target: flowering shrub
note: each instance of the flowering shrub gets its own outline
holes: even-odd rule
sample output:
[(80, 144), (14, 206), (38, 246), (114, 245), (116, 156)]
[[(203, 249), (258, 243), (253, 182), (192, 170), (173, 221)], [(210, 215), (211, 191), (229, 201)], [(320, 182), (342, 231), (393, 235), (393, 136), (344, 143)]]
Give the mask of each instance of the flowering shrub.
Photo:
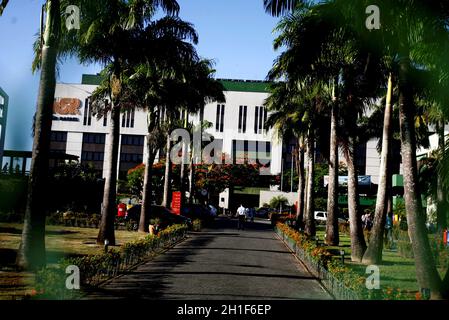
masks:
[(201, 230), (202, 228), (202, 223), (200, 219), (195, 219), (192, 224), (192, 229), (197, 232)]
[(161, 231), (157, 236), (149, 235), (142, 239), (127, 243), (121, 247), (120, 251), (112, 250), (106, 253), (76, 257), (61, 260), (57, 268), (47, 267), (39, 271), (36, 276), (36, 297), (48, 299), (68, 299), (76, 297), (74, 290), (67, 290), (65, 283), (67, 276), (65, 272), (67, 266), (73, 265), (78, 267), (80, 272), (80, 281), (82, 285), (95, 286), (104, 280), (140, 262), (148, 255), (155, 252), (159, 248), (169, 246), (185, 237), (187, 230), (187, 226), (183, 225), (173, 225)]
[(325, 247), (319, 246), (305, 235), (293, 229), (282, 223), (278, 223), (276, 227), (287, 237), (295, 242), (297, 246), (301, 247), (311, 260), (327, 269), (330, 275), (334, 277), (338, 281), (344, 285), (346, 289), (352, 290), (358, 293), (362, 296), (365, 289), (365, 278), (355, 273), (338, 261), (332, 259), (332, 255)]

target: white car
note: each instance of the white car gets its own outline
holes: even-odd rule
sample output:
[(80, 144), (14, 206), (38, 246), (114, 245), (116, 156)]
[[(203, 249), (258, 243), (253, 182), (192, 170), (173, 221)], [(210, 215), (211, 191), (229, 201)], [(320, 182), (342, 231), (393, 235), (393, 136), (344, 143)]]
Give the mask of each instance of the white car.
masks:
[(327, 220), (327, 212), (323, 211), (315, 211), (314, 213), (314, 217), (316, 221), (321, 222), (326, 222)]

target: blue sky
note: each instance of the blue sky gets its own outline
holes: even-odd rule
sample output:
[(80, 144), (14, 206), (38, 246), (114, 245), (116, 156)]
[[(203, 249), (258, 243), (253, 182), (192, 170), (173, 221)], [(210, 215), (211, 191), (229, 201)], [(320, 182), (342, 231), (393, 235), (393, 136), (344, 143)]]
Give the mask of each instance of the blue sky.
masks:
[[(273, 35), (272, 31), (278, 19), (269, 16), (264, 11), (261, 0), (178, 0), (181, 7), (181, 18), (194, 24), (200, 36), (198, 51), (202, 57), (214, 59), (216, 63), (217, 77), (222, 78), (263, 80), (277, 55), (272, 48)], [(32, 146), (31, 129), (36, 102), (39, 79), (39, 73), (33, 75), (31, 71), (31, 64), (33, 57), (32, 47), (39, 24), (40, 8), (44, 0), (11, 0), (0, 21), (0, 86), (7, 92), (10, 97), (5, 149), (10, 150), (31, 150)], [(71, 83), (80, 83), (82, 73), (95, 73), (100, 71), (101, 66), (95, 65), (82, 66), (74, 58), (63, 62), (59, 69), (58, 82)]]

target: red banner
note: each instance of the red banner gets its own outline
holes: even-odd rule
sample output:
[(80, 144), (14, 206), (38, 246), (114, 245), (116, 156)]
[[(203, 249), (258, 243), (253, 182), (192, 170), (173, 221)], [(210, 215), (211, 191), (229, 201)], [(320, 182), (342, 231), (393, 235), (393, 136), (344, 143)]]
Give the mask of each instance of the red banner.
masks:
[(180, 215), (181, 211), (181, 192), (173, 192), (172, 195), (172, 202), (171, 206), (172, 210), (175, 214)]

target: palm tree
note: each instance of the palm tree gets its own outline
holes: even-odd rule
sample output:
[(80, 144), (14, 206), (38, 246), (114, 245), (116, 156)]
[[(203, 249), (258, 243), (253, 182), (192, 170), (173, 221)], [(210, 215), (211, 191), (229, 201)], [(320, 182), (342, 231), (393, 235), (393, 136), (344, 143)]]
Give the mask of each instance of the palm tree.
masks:
[(3, 13), (3, 12), (7, 5), (9, 1), (10, 0), (2, 0), (2, 2), (0, 4), (0, 17)]
[[(40, 60), (41, 74), (34, 128), (34, 135), (32, 159), (31, 165), (26, 209), (21, 244), (18, 252), (17, 261), (18, 266), (27, 269), (36, 269), (44, 266), (46, 262), (45, 245), (45, 214), (46, 185), (48, 177), (48, 165), (53, 107), (54, 98), (56, 83), (56, 64), (57, 60), (61, 26), (60, 5), (60, 0), (48, 0), (46, 3), (46, 20), (42, 46), (40, 52)], [(2, 8), (6, 5), (7, 1), (2, 1)]]
[(302, 106), (295, 103), (296, 87), (286, 82), (279, 82), (272, 84), (270, 95), (264, 103), (270, 113), (266, 125), (275, 128), (278, 135), (278, 139), (287, 139), (293, 136), (298, 142), (298, 146), (299, 150), (298, 155), (298, 203), (296, 215), (296, 220), (299, 226), (304, 219), (305, 185), (304, 152), (305, 148), (304, 141), (306, 133), (304, 129), (305, 125), (301, 122), (303, 111)]
[[(225, 101), (223, 85), (219, 82), (212, 78), (214, 71), (212, 68), (212, 61), (208, 60), (202, 60), (198, 62), (187, 63), (181, 67), (181, 72), (172, 82), (172, 88), (169, 92), (170, 95), (178, 98), (172, 106), (175, 110), (174, 115), (177, 117), (182, 109), (188, 113), (197, 113), (204, 109), (205, 104), (209, 102), (216, 101), (221, 103)], [(170, 196), (171, 177), (170, 163), (167, 156), (166, 163), (164, 190), (164, 195), (162, 205), (168, 207), (171, 205), (169, 200)], [(187, 148), (186, 145), (183, 149), (181, 168), (181, 173), (183, 174), (186, 155)], [(185, 197), (184, 183), (181, 185), (182, 201)], [(170, 136), (167, 136), (167, 151), (171, 147)], [(187, 124), (184, 120), (180, 127), (187, 128)]]
[(266, 11), (268, 13), (274, 16), (278, 16), (285, 13), (293, 11), (300, 3), (305, 2), (301, 0), (264, 0), (263, 4)]
[(379, 175), (380, 179), (376, 203), (374, 222), (371, 233), (369, 246), (363, 257), (362, 263), (367, 264), (379, 264), (382, 260), (382, 256), (384, 227), (386, 219), (387, 207), (388, 184), (387, 180), (391, 178), (391, 173), (388, 166), (391, 148), (392, 128), (391, 124), (392, 122), (393, 107), (392, 103), (393, 87), (393, 75), (390, 73), (388, 81), (385, 112), (383, 124), (383, 130), (382, 149), (380, 170)]
[[(163, 53), (157, 50), (160, 34), (164, 35), (164, 30), (171, 30), (175, 17), (179, 11), (179, 4), (174, 0), (147, 0), (143, 1), (107, 0), (93, 1), (79, 0), (85, 12), (81, 19), (81, 23), (78, 41), (77, 54), (82, 62), (99, 62), (110, 66), (110, 72), (109, 76), (111, 105), (110, 110), (111, 117), (108, 149), (107, 170), (104, 191), (100, 229), (97, 239), (97, 243), (101, 244), (107, 239), (111, 245), (115, 245), (114, 225), (116, 206), (116, 190), (118, 151), (119, 146), (121, 102), (123, 90), (123, 75), (126, 70), (127, 66), (138, 61), (148, 61), (163, 57)], [(156, 21), (151, 21), (159, 7), (169, 16)], [(136, 51), (141, 53), (143, 43), (147, 48), (153, 45), (153, 51), (148, 50), (143, 54), (136, 55)]]
[[(412, 84), (411, 79), (411, 66), (415, 53), (421, 51), (423, 43), (431, 43), (442, 34), (448, 34), (444, 21), (447, 21), (448, 15), (447, 9), (442, 11), (438, 3), (429, 4), (424, 2), (413, 2), (401, 21), (389, 19), (392, 34), (396, 37), (397, 50), (399, 63), (398, 81), (399, 91), (399, 103), (402, 159), (404, 176), (404, 194), (410, 238), (414, 252), (418, 283), (421, 288), (427, 288), (431, 290), (432, 298), (441, 298), (441, 281), (433, 258), (428, 239), (418, 182), (416, 151), (416, 143), (414, 119), (415, 115)], [(403, 8), (395, 7), (393, 11), (397, 14)], [(423, 11), (431, 15), (433, 16), (423, 15)]]

